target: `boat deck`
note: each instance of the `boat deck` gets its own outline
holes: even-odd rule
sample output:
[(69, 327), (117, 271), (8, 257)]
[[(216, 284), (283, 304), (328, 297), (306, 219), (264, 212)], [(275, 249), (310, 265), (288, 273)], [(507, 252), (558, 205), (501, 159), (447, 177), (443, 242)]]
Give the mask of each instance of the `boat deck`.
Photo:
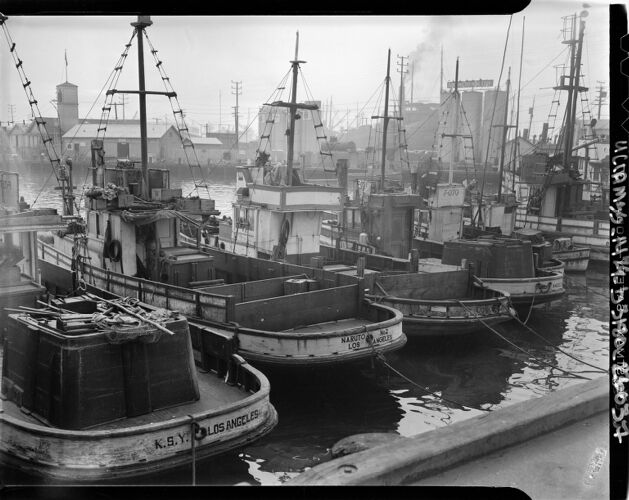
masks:
[[(228, 385), (222, 378), (211, 372), (207, 373), (197, 369), (200, 398), (196, 401), (158, 410), (147, 414), (118, 420), (91, 427), (90, 430), (112, 430), (160, 422), (218, 408), (227, 405), (233, 404), (251, 395), (235, 386)], [(15, 403), (0, 397), (0, 411), (4, 411), (8, 415), (36, 425), (49, 425), (31, 414), (23, 412)], [(0, 373), (2, 369), (2, 358), (0, 354)]]
[(298, 333), (327, 333), (342, 330), (371, 325), (374, 322), (367, 319), (361, 318), (350, 318), (342, 320), (323, 322), (321, 323), (306, 325), (287, 330), (283, 330), (283, 332)]

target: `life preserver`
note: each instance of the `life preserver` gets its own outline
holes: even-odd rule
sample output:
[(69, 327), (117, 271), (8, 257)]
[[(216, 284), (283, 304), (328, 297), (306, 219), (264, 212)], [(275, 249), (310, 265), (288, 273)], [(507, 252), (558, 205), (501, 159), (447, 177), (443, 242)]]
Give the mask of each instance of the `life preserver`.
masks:
[(107, 247), (107, 253), (110, 260), (114, 262), (119, 262), (121, 258), (122, 254), (122, 246), (120, 240), (111, 240)]
[(282, 224), (280, 232), (280, 244), (285, 245), (288, 240), (288, 239), (290, 232), (290, 222), (286, 219), (285, 219)]

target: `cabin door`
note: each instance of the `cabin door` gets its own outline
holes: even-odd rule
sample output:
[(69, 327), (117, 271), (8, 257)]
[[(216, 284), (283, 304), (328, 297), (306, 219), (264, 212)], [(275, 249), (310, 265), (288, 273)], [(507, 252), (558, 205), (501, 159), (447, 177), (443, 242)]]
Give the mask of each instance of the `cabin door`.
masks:
[(129, 158), (129, 143), (124, 143), (120, 142), (122, 143), (117, 143), (117, 158), (121, 159), (124, 158)]

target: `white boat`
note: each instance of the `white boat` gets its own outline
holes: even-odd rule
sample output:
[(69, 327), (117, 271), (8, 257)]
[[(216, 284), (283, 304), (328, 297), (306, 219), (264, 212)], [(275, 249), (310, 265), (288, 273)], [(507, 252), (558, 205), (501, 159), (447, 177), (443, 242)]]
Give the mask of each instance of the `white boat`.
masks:
[(277, 414), (269, 399), (270, 387), (264, 375), (236, 355), (216, 359), (214, 371), (195, 368), (187, 322), (182, 315), (124, 300), (104, 301), (90, 296), (53, 301), (53, 305), (40, 309), (27, 308), (23, 313), (9, 315), (12, 325), (5, 341), (2, 370), (2, 397), (0, 401), (0, 453), (3, 463), (31, 474), (76, 483), (128, 478), (188, 464), (195, 468), (197, 460), (240, 447), (268, 433), (277, 424)]
[(583, 272), (587, 271), (588, 265), (590, 258), (590, 248), (581, 246), (574, 245), (573, 238), (556, 238), (552, 243), (552, 253), (553, 257), (558, 259), (565, 263), (565, 269), (569, 272)]

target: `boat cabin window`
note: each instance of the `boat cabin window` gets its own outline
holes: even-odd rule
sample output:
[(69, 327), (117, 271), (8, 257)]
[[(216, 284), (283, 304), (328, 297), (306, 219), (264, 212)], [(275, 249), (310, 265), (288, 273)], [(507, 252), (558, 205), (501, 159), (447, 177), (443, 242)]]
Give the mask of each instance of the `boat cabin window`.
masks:
[(235, 215), (236, 217), (237, 227), (242, 228), (251, 228), (254, 226), (255, 214), (255, 210), (251, 209), (244, 208), (236, 208)]

